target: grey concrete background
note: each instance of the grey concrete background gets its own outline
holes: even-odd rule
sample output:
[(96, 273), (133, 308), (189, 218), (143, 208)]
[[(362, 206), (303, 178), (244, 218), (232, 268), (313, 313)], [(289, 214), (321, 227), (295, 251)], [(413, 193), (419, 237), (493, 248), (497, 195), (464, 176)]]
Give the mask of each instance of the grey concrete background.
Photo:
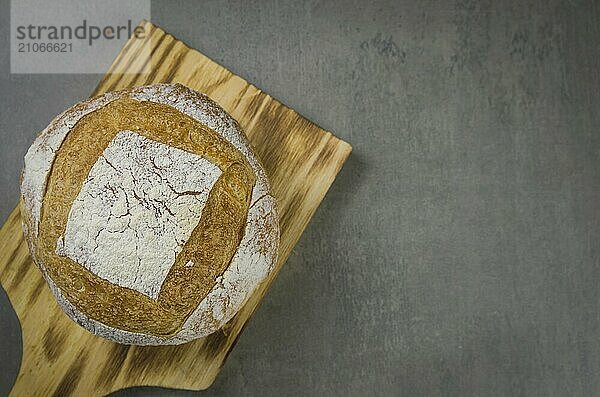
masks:
[[(354, 152), (294, 252), (237, 345), (212, 388), (198, 395), (457, 396), (600, 396), (600, 138), (600, 7), (594, 1), (456, 1), (291, 1), (231, 2), (153, 1), (153, 21), (355, 146)], [(0, 0), (0, 219), (4, 220), (17, 202), (21, 159), (34, 136), (58, 112), (90, 94), (100, 76), (10, 75), (8, 53), (8, 1)], [(20, 360), (20, 329), (5, 294), (0, 296), (0, 394), (5, 394), (14, 380)], [(114, 395), (197, 395), (160, 389), (131, 389)]]

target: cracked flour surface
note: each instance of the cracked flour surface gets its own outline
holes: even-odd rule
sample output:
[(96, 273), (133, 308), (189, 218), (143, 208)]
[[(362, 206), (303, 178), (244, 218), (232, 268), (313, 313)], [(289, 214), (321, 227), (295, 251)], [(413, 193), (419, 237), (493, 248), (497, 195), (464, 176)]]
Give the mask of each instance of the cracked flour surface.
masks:
[(120, 131), (93, 166), (70, 210), (64, 237), (58, 241), (56, 254), (70, 258), (97, 275), (115, 284), (136, 290), (156, 300), (161, 286), (176, 258), (198, 223), (210, 191), (222, 172), (219, 168), (200, 156), (151, 140), (131, 131)]
[[(273, 269), (278, 257), (279, 227), (276, 201), (271, 194), (266, 174), (251, 148), (238, 123), (219, 106), (205, 95), (178, 84), (154, 84), (106, 94), (77, 104), (56, 117), (34, 142), (26, 154), (21, 186), (22, 199), (23, 229), (33, 260), (37, 264), (59, 304), (68, 316), (91, 332), (119, 343), (141, 345), (167, 345), (184, 343), (215, 332), (230, 320)], [(125, 95), (140, 102), (149, 101), (171, 106), (211, 128), (237, 148), (246, 158), (257, 176), (243, 238), (229, 266), (175, 335), (166, 337), (130, 332), (109, 326), (89, 317), (70, 302), (46, 272), (44, 263), (36, 257), (35, 250), (43, 198), (51, 166), (64, 138), (82, 117)], [(117, 135), (94, 164), (69, 212), (65, 233), (57, 242), (56, 254), (69, 257), (93, 273), (117, 285), (134, 289), (155, 299), (174, 260), (198, 223), (210, 191), (221, 173), (220, 169), (201, 157), (146, 138), (125, 129)], [(194, 266), (193, 260), (185, 266)]]

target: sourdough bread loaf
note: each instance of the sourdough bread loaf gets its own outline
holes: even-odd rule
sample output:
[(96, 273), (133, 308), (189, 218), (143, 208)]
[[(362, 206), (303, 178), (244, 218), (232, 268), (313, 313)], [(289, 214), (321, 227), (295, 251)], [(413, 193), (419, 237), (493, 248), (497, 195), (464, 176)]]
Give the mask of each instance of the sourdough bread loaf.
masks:
[(27, 151), (21, 182), (23, 230), (32, 256), (60, 305), (67, 315), (91, 332), (120, 343), (142, 345), (180, 344), (215, 332), (231, 319), (273, 268), (277, 258), (279, 233), (276, 205), (265, 173), (236, 121), (208, 97), (178, 84), (158, 84), (108, 93), (77, 104), (54, 119)]

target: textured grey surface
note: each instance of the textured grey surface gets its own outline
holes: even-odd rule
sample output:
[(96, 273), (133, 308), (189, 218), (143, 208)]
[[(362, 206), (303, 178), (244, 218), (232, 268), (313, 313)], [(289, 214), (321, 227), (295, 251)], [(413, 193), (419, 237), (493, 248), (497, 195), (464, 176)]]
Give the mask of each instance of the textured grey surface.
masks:
[[(592, 1), (459, 1), (316, 2), (279, 1), (249, 2), (153, 2), (153, 21), (355, 146), (353, 154), (283, 270), (247, 328), (212, 388), (199, 395), (336, 395), (343, 396), (382, 395), (590, 396), (600, 394), (600, 27), (600, 8)], [(59, 111), (89, 94), (100, 76), (10, 76), (7, 50), (0, 52), (0, 219), (5, 219), (18, 200), (17, 182), (23, 154), (37, 132)], [(9, 389), (18, 368), (20, 332), (5, 295), (0, 295), (0, 395)], [(3, 0), (0, 16), (0, 49), (8, 48), (7, 1)], [(130, 389), (115, 395), (196, 395), (160, 389)]]

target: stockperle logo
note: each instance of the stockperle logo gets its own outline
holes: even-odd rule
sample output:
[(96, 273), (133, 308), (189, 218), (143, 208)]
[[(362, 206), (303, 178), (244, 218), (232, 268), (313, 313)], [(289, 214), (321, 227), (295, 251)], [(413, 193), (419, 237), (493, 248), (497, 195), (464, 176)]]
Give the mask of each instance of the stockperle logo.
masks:
[(139, 67), (132, 69), (129, 64), (127, 73), (147, 73), (149, 68), (150, 42), (146, 28), (140, 24), (143, 20), (150, 20), (150, 0), (56, 0), (52, 1), (32, 0), (11, 0), (11, 73), (105, 73), (128, 40), (139, 40), (135, 64)]

